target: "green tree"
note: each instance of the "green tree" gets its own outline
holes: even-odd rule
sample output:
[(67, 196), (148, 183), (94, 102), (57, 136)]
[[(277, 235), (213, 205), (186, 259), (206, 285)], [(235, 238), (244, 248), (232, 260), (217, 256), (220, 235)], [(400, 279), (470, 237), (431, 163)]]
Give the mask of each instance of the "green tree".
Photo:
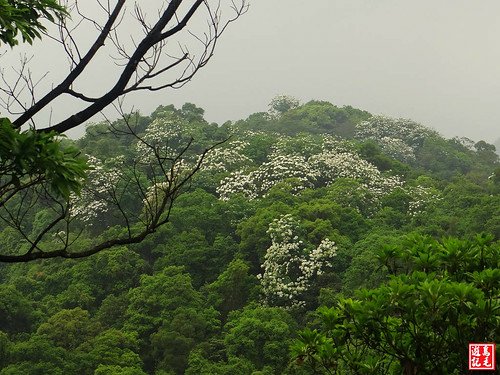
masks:
[(343, 107), (338, 107), (330, 103), (323, 101), (313, 101), (289, 110), (280, 117), (276, 124), (276, 130), (291, 135), (297, 134), (301, 132), (314, 133), (326, 133), (333, 134), (348, 138), (352, 138), (354, 131), (354, 125), (360, 121), (365, 120), (371, 116), (368, 112), (355, 109), (349, 106)]
[(152, 351), (151, 356), (155, 364), (156, 369), (168, 371), (173, 371), (177, 374), (183, 374), (187, 366), (188, 356), (191, 350), (204, 341), (218, 329), (219, 323), (215, 310), (209, 309), (198, 309), (191, 307), (179, 307), (174, 313), (173, 317), (169, 320), (164, 322), (158, 331), (151, 335), (151, 343)]
[(146, 375), (146, 373), (139, 368), (127, 366), (125, 367), (117, 365), (99, 365), (97, 369), (95, 370), (94, 375)]
[(228, 358), (241, 358), (246, 359), (252, 363), (258, 370), (262, 370), (265, 366), (269, 366), (277, 373), (286, 367), (288, 362), (288, 347), (291, 342), (296, 324), (288, 312), (280, 308), (247, 306), (244, 310), (231, 313), (229, 319), (224, 328), (226, 332), (224, 340)]
[(342, 277), (342, 292), (348, 296), (352, 296), (356, 290), (363, 288), (372, 289), (384, 282), (387, 276), (387, 272), (385, 268), (379, 264), (377, 257), (378, 251), (389, 244), (394, 245), (398, 245), (401, 233), (390, 229), (386, 231), (378, 229), (378, 231), (374, 230), (367, 236), (355, 243), (350, 252), (352, 258), (348, 267)]
[(36, 318), (35, 312), (29, 299), (17, 290), (14, 286), (10, 285), (0, 284), (0, 314), (1, 318), (0, 325), (0, 331), (8, 333), (16, 333), (29, 331)]
[(96, 334), (99, 327), (92, 322), (87, 311), (80, 308), (62, 310), (51, 317), (44, 323), (40, 325), (36, 334), (46, 337), (54, 343), (54, 345), (65, 348), (67, 350), (73, 350)]
[(125, 322), (125, 313), (128, 307), (129, 302), (128, 299), (128, 293), (124, 293), (119, 295), (109, 294), (102, 302), (97, 312), (95, 317), (103, 327), (121, 328)]
[(214, 362), (206, 359), (200, 351), (193, 351), (189, 358), (189, 366), (186, 370), (185, 375), (231, 375), (235, 374), (248, 375), (256, 373), (256, 367), (248, 360), (244, 358), (229, 358), (227, 362)]
[(475, 145), (476, 152), (481, 160), (488, 164), (498, 163), (499, 158), (498, 154), (496, 152), (496, 147), (493, 145), (482, 140), (478, 142)]
[[(129, 304), (126, 312), (125, 331), (138, 332), (140, 341), (140, 353), (147, 369), (151, 370), (158, 363), (162, 369), (182, 373), (186, 365), (189, 352), (194, 346), (214, 331), (219, 324), (217, 311), (211, 307), (207, 307), (202, 294), (194, 289), (189, 274), (185, 273), (182, 267), (171, 267), (165, 268), (156, 274), (142, 276), (138, 287), (130, 290), (128, 294)], [(152, 346), (148, 346), (151, 341)]]
[(78, 350), (82, 353), (82, 371), (91, 375), (98, 373), (104, 373), (104, 367), (110, 367), (112, 368), (117, 367), (123, 369), (123, 373), (140, 374), (145, 374), (142, 370), (142, 361), (138, 355), (139, 345), (137, 335), (132, 333), (123, 332), (116, 329), (109, 329), (82, 343)]
[(298, 107), (300, 103), (299, 100), (293, 97), (285, 95), (278, 95), (272, 99), (269, 105), (269, 112), (271, 116), (279, 118), (285, 113), (293, 109)]
[(190, 231), (185, 231), (168, 239), (167, 243), (156, 248), (155, 252), (164, 254), (155, 264), (155, 269), (162, 269), (167, 266), (184, 266), (186, 270), (192, 275), (193, 284), (196, 289), (207, 283), (213, 281), (229, 262), (236, 251), (237, 245), (231, 237), (225, 237), (218, 235), (212, 244), (207, 243), (205, 236), (199, 229), (192, 227)]
[(64, 348), (55, 346), (48, 338), (37, 335), (33, 335), (26, 341), (20, 341), (11, 345), (8, 361), (1, 364), (5, 366), (0, 370), (0, 375), (15, 375), (19, 374), (36, 375), (47, 374), (62, 375), (76, 373), (78, 366), (73, 362), (68, 353)]
[(214, 282), (206, 286), (203, 290), (207, 291), (209, 300), (221, 313), (224, 320), (231, 311), (242, 309), (250, 299), (252, 292), (255, 288), (258, 280), (250, 274), (250, 268), (247, 263), (240, 259), (234, 259)]
[(80, 261), (72, 268), (71, 284), (83, 284), (84, 288), (78, 288), (83, 291), (89, 289), (89, 294), (99, 302), (111, 294), (119, 295), (138, 285), (140, 275), (146, 272), (146, 264), (139, 254), (125, 247), (118, 247), (111, 252), (102, 252), (93, 257)]
[(0, 363), (7, 363), (9, 358), (11, 342), (10, 341), (7, 334), (4, 332), (0, 331)]
[(335, 307), (318, 309), (320, 325), (317, 329), (305, 329), (291, 350), (298, 363), (308, 365), (324, 374), (346, 373), (367, 374), (435, 374), (439, 373), (454, 374), (465, 373), (468, 342), (495, 342), (499, 339), (497, 327), (500, 316), (500, 304), (497, 297), (500, 289), (499, 242), (493, 242), (491, 236), (478, 236), (471, 241), (448, 238), (439, 242), (428, 237), (412, 236), (400, 247), (387, 247), (379, 253), (379, 259), (392, 276), (386, 283), (375, 289), (362, 289), (356, 293), (356, 299), (340, 298)]
[(192, 307), (201, 308), (203, 301), (201, 294), (194, 289), (189, 274), (185, 273), (182, 267), (178, 267), (170, 266), (153, 275), (142, 275), (139, 286), (130, 290), (128, 294), (129, 304), (126, 314), (127, 319), (125, 326), (128, 330), (139, 332), (141, 339), (147, 337), (159, 328), (164, 320), (170, 321), (178, 308)]

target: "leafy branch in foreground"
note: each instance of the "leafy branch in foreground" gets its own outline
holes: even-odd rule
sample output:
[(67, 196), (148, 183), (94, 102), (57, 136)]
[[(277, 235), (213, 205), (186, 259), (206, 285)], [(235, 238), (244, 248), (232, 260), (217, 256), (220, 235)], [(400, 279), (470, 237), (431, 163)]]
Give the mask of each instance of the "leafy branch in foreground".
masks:
[(497, 329), (500, 318), (499, 287), (500, 283), (499, 242), (493, 242), (493, 236), (479, 235), (473, 240), (469, 241), (452, 238), (445, 239), (440, 242), (421, 236), (410, 237), (403, 248), (385, 248), (378, 257), (392, 275), (387, 283), (375, 289), (357, 291), (355, 299), (340, 297), (336, 305), (330, 308), (324, 307), (318, 309), (319, 325), (314, 329), (303, 330), (292, 348), (292, 353), (298, 364), (310, 366), (319, 373), (332, 374), (354, 373), (359, 374), (452, 374), (465, 373), (467, 369), (467, 350), (469, 342), (497, 342), (499, 338)]
[(67, 15), (67, 10), (55, 0), (0, 0), (0, 41), (9, 45), (12, 47), (18, 44), (18, 33), (20, 33), (23, 41), (32, 44), (35, 38), (41, 38), (41, 34), (47, 30), (40, 20), (46, 19), (50, 22), (55, 22), (56, 19), (61, 19)]
[(38, 133), (33, 128), (22, 132), (14, 128), (8, 118), (0, 118), (0, 207), (4, 206), (19, 193), (39, 183), (46, 183), (54, 194), (63, 198), (68, 198), (71, 192), (80, 192), (82, 185), (82, 180), (85, 176), (86, 164), (85, 159), (79, 156), (79, 151), (73, 146), (64, 143), (61, 137), (55, 132)]

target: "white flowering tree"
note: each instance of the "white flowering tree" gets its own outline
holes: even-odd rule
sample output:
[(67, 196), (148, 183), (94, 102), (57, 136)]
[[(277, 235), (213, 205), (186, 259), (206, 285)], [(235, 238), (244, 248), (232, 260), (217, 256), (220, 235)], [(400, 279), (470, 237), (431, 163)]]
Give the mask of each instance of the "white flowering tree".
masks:
[(411, 162), (415, 161), (415, 150), (422, 145), (425, 138), (434, 136), (438, 136), (438, 133), (420, 124), (408, 119), (395, 119), (384, 116), (372, 116), (369, 120), (363, 121), (356, 125), (355, 132), (355, 138), (362, 140), (372, 140), (379, 144), (382, 149), (385, 153), (398, 160), (405, 162)]
[(277, 184), (287, 181), (293, 182), (293, 187), (296, 192), (308, 187), (312, 188), (316, 179), (316, 171), (311, 169), (305, 158), (300, 155), (282, 155), (274, 152), (270, 157), (269, 161), (261, 164), (257, 169), (249, 170), (237, 170), (222, 180), (217, 190), (222, 200), (228, 200), (232, 195), (240, 193), (251, 199), (264, 196), (271, 188)]
[(413, 163), (416, 159), (414, 149), (413, 147), (408, 145), (402, 140), (398, 138), (387, 137), (383, 137), (377, 141), (384, 152), (388, 155), (397, 160), (408, 163)]
[(406, 186), (404, 189), (407, 194), (411, 197), (408, 207), (408, 215), (412, 217), (416, 217), (425, 212), (428, 207), (442, 199), (440, 192), (436, 188), (432, 186), (423, 179), (417, 179), (416, 184), (412, 186)]
[(392, 178), (384, 177), (378, 169), (371, 163), (363, 159), (359, 155), (348, 152), (334, 152), (328, 151), (312, 156), (309, 160), (310, 165), (318, 171), (327, 186), (339, 178), (348, 178), (358, 180), (374, 191), (382, 189), (391, 190), (395, 184), (397, 187), (400, 183), (397, 178)]
[(296, 108), (300, 106), (300, 101), (293, 97), (286, 95), (280, 94), (282, 95), (278, 95), (272, 99), (269, 105), (269, 115), (273, 118), (278, 118), (285, 113), (291, 110)]
[(87, 181), (84, 188), (79, 195), (74, 193), (70, 195), (69, 206), (69, 216), (74, 217), (79, 217), (82, 221), (91, 225), (94, 220), (108, 211), (110, 206), (109, 199), (110, 193), (118, 187), (121, 178), (123, 178), (124, 163), (125, 159), (123, 156), (106, 160), (106, 163), (95, 157), (89, 155), (87, 161), (89, 168), (87, 175)]
[(305, 306), (304, 296), (314, 283), (315, 278), (327, 268), (332, 266), (332, 262), (337, 250), (335, 243), (326, 238), (315, 248), (308, 246), (300, 239), (300, 224), (291, 214), (286, 214), (275, 220), (270, 224), (268, 232), (271, 238), (271, 246), (267, 249), (262, 267), (263, 273), (259, 277), (263, 291), (265, 303), (272, 306), (295, 307)]
[(244, 154), (244, 150), (250, 144), (243, 140), (232, 140), (215, 149), (208, 155), (201, 169), (204, 171), (215, 173), (224, 173), (238, 170), (253, 163), (251, 159)]
[[(257, 166), (242, 153), (252, 143), (252, 134), (244, 134), (240, 136), (246, 141), (233, 140), (234, 147), (214, 153), (217, 157), (208, 168), (229, 174), (222, 178), (217, 188), (217, 192), (222, 200), (227, 200), (236, 194), (241, 194), (250, 199), (264, 198), (273, 186), (283, 183), (289, 184), (293, 193), (298, 193), (304, 189), (330, 186), (338, 181), (346, 181), (348, 189), (343, 192), (341, 199), (351, 206), (368, 215), (372, 214), (381, 206), (382, 198), (399, 189), (410, 198), (407, 213), (411, 216), (416, 216), (423, 212), (429, 204), (439, 199), (437, 190), (421, 184), (406, 184), (399, 176), (381, 172), (377, 167), (357, 154), (353, 143), (330, 135), (301, 135), (294, 137), (276, 136), (276, 142), (267, 156), (268, 160)], [(408, 124), (412, 129), (401, 130), (399, 136), (415, 140), (421, 139), (424, 135), (434, 133), (417, 124), (401, 120), (403, 125)], [(400, 152), (400, 159), (410, 160), (413, 154), (412, 148), (398, 138), (390, 138), (394, 149), (393, 157), (397, 158), (395, 153)], [(394, 133), (399, 122), (390, 122), (390, 126), (385, 122), (381, 122), (385, 127), (381, 128), (380, 135)], [(223, 160), (222, 155), (227, 156), (227, 160)]]
[(330, 136), (325, 136), (313, 138), (309, 136), (303, 136), (296, 139), (288, 137), (281, 137), (268, 157), (269, 161), (262, 163), (258, 168), (253, 168), (249, 165), (233, 172), (222, 180), (217, 190), (222, 200), (228, 200), (232, 195), (240, 193), (251, 199), (264, 196), (273, 186), (287, 181), (291, 183), (295, 193), (307, 188), (328, 186), (338, 179), (351, 179), (360, 182), (370, 193), (373, 199), (377, 199), (403, 184), (398, 176), (385, 176), (371, 163), (363, 159), (353, 151), (353, 147), (348, 142), (339, 140)]

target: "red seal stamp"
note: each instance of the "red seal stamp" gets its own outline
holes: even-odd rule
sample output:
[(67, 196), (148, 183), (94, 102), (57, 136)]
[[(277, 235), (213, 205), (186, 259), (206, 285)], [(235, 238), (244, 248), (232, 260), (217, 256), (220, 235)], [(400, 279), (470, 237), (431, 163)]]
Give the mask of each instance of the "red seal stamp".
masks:
[(496, 370), (496, 360), (495, 356), (496, 350), (496, 343), (469, 343), (469, 370)]

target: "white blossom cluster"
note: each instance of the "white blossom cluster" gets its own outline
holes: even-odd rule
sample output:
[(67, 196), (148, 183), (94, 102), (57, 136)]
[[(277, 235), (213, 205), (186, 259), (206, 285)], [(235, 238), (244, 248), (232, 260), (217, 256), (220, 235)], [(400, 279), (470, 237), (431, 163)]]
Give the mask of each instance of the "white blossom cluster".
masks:
[(372, 164), (352, 152), (337, 152), (332, 150), (320, 152), (306, 159), (304, 156), (295, 154), (282, 154), (274, 151), (269, 157), (270, 161), (263, 164), (254, 170), (238, 170), (222, 180), (217, 190), (222, 200), (228, 200), (232, 194), (242, 193), (250, 199), (263, 196), (275, 185), (293, 178), (296, 183), (293, 187), (295, 192), (308, 188), (329, 185), (339, 178), (348, 178), (360, 181), (365, 188), (370, 191), (372, 197), (377, 198), (389, 193), (395, 188), (402, 185), (402, 181), (396, 176), (386, 177)]
[(144, 160), (149, 160), (154, 159), (154, 151), (163, 157), (168, 157), (172, 158), (178, 155), (187, 145), (191, 138), (186, 124), (172, 113), (171, 115), (155, 119), (148, 127), (136, 145), (136, 150), (139, 157)]
[(441, 198), (437, 190), (433, 188), (420, 185), (412, 187), (406, 187), (405, 190), (413, 199), (409, 202), (408, 213), (410, 216), (414, 217), (424, 212), (426, 206), (441, 199)]
[[(390, 192), (394, 188), (402, 184), (398, 177), (384, 177), (376, 167), (356, 154), (353, 145), (349, 142), (330, 135), (315, 136), (307, 135), (301, 135), (297, 137), (280, 136), (278, 141), (273, 147), (268, 157), (269, 161), (256, 168), (252, 169), (250, 164), (232, 173), (221, 182), (217, 190), (222, 200), (228, 200), (232, 194), (242, 193), (250, 199), (264, 196), (274, 185), (294, 178), (293, 191), (297, 192), (303, 189), (328, 185), (340, 178), (348, 178), (358, 180), (377, 197)], [(250, 137), (254, 134), (245, 134), (244, 137)]]
[(326, 134), (321, 135), (321, 140), (322, 150), (325, 152), (334, 151), (338, 153), (354, 152), (355, 148), (352, 142), (348, 141), (349, 140), (342, 139), (334, 135)]
[(68, 241), (68, 236), (66, 231), (62, 230), (53, 233), (52, 236), (52, 237), (54, 240), (63, 244), (66, 244), (67, 239)]
[(313, 155), (317, 154), (323, 151), (344, 152), (354, 152), (354, 147), (352, 143), (346, 140), (340, 138), (334, 135), (326, 134), (317, 135), (305, 134), (301, 134), (292, 137), (284, 135), (277, 135), (278, 140), (272, 149), (272, 153), (284, 155), (291, 154), (296, 154), (304, 156), (307, 159)]
[(308, 187), (312, 188), (317, 177), (317, 172), (313, 169), (311, 169), (305, 158), (299, 155), (284, 155), (274, 153), (270, 155), (270, 161), (264, 163), (256, 170), (252, 173), (253, 180), (257, 190), (258, 195), (264, 195), (275, 185), (289, 179), (295, 179), (299, 181), (299, 185), (295, 185), (296, 189), (301, 190)]
[(264, 137), (266, 138), (270, 136), (277, 136), (280, 134), (271, 132), (266, 132), (259, 130), (245, 130), (235, 129), (229, 133), (232, 134), (230, 135), (237, 137), (242, 140), (245, 141), (259, 137)]
[(70, 216), (74, 217), (78, 217), (84, 222), (90, 222), (99, 215), (108, 211), (109, 207), (110, 196), (121, 178), (122, 174), (124, 160), (124, 156), (119, 156), (108, 160), (104, 163), (94, 156), (88, 156), (88, 162), (89, 169), (84, 186), (79, 196), (73, 193), (70, 197)]
[(380, 139), (384, 137), (394, 138), (402, 140), (407, 144), (411, 146), (418, 145), (427, 137), (438, 135), (438, 133), (420, 124), (408, 119), (399, 118), (399, 119), (390, 118), (385, 116), (373, 116), (368, 120), (357, 124), (355, 128), (355, 134), (357, 138), (366, 139)]
[(231, 175), (222, 180), (217, 190), (222, 200), (228, 200), (232, 194), (242, 193), (250, 199), (265, 195), (273, 186), (289, 179), (295, 179), (294, 190), (298, 191), (308, 187), (312, 188), (316, 179), (316, 171), (311, 168), (303, 156), (297, 155), (283, 155), (274, 153), (269, 156), (269, 161), (261, 164), (256, 170), (241, 170), (233, 172)]
[(378, 140), (378, 142), (384, 152), (388, 155), (397, 160), (408, 163), (414, 162), (416, 159), (414, 151), (414, 148), (408, 145), (402, 140), (398, 138), (384, 137)]
[(169, 166), (167, 176), (162, 176), (163, 180), (155, 183), (148, 187), (143, 200), (143, 204), (147, 213), (152, 212), (154, 213), (160, 206), (162, 201), (166, 194), (170, 193), (172, 188), (177, 182), (187, 178), (188, 174), (192, 171), (193, 163), (184, 159), (180, 158), (173, 165)]
[(249, 199), (254, 199), (258, 197), (255, 186), (253, 182), (253, 178), (252, 174), (244, 170), (237, 170), (227, 177), (222, 180), (217, 188), (217, 192), (219, 195), (221, 200), (229, 200), (230, 197), (235, 194), (241, 193)]
[(309, 158), (309, 163), (317, 170), (321, 180), (327, 186), (331, 184), (337, 179), (342, 178), (353, 179), (358, 181), (362, 184), (359, 193), (363, 199), (365, 208), (374, 207), (378, 204), (380, 198), (397, 188), (403, 186), (403, 181), (397, 176), (384, 176), (374, 165), (355, 154), (350, 152), (335, 152), (327, 151)]
[(355, 137), (364, 140), (370, 139), (378, 143), (382, 147), (383, 151), (397, 159), (406, 162), (410, 162), (415, 159), (414, 150), (422, 144), (425, 138), (438, 135), (438, 133), (420, 124), (408, 119), (395, 119), (384, 116), (373, 116), (368, 120), (357, 124), (355, 128)]
[(248, 142), (237, 140), (235, 140), (230, 142), (224, 147), (217, 148), (208, 153), (203, 162), (201, 169), (205, 171), (220, 172), (229, 172), (252, 163), (252, 160), (243, 154), (243, 150), (250, 144)]
[(144, 206), (149, 207), (153, 209), (159, 205), (162, 197), (167, 191), (170, 187), (170, 183), (166, 181), (162, 182), (158, 182), (154, 184), (147, 189), (146, 195), (143, 201)]
[(381, 175), (379, 170), (372, 164), (353, 153), (343, 152), (339, 153), (330, 151), (328, 151), (312, 156), (308, 161), (311, 166), (326, 180), (326, 184), (328, 185), (338, 178), (350, 178), (360, 180), (367, 184), (374, 180), (379, 179)]
[(310, 288), (316, 276), (321, 274), (326, 267), (332, 267), (331, 263), (336, 254), (337, 247), (334, 242), (326, 238), (322, 241), (318, 247), (309, 251), (297, 235), (299, 223), (288, 213), (270, 224), (268, 232), (272, 242), (266, 253), (263, 265), (263, 274), (258, 276), (262, 286), (265, 303), (269, 305), (288, 307), (298, 307), (305, 306), (304, 295)]

